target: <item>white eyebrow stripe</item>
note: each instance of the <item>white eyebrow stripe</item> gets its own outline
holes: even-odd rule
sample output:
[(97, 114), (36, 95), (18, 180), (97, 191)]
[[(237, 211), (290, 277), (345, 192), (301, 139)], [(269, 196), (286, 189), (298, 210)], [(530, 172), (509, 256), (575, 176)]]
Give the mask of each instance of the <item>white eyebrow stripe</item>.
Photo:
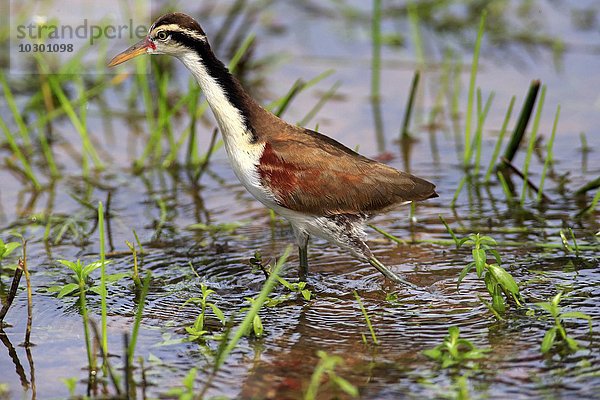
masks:
[(161, 25), (158, 27), (154, 27), (150, 30), (149, 34), (153, 34), (161, 30), (180, 32), (199, 40), (206, 41), (206, 36), (202, 35), (195, 31), (189, 29), (183, 28), (176, 24), (169, 24), (167, 25)]

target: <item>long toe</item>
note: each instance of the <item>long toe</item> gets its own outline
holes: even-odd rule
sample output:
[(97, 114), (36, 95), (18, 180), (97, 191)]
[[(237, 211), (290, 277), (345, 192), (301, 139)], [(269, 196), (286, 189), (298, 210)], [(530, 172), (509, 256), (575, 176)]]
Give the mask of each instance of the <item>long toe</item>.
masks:
[(401, 278), (384, 265), (376, 258), (373, 256), (371, 256), (368, 261), (373, 266), (379, 271), (387, 278), (398, 284), (402, 284), (409, 287), (413, 289), (418, 289), (417, 286)]

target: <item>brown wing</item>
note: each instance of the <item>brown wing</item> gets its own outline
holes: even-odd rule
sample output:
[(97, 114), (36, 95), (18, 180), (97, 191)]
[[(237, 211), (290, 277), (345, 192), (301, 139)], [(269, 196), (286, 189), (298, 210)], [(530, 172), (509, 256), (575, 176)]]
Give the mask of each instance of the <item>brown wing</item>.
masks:
[(387, 166), (358, 154), (332, 139), (318, 133), (306, 130), (305, 134), (287, 135), (281, 137), (269, 138), (260, 161), (259, 171), (262, 183), (273, 191), (281, 205), (296, 211), (320, 215), (329, 215), (343, 213), (356, 213), (360, 212), (370, 214), (381, 211), (403, 202), (437, 197), (434, 185), (423, 179)]

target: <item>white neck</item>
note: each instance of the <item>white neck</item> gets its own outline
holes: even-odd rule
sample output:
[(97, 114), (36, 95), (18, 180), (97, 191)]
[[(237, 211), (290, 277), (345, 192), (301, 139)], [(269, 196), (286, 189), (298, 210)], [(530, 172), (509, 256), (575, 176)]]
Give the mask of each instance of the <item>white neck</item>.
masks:
[(223, 136), (225, 142), (236, 141), (241, 139), (248, 140), (252, 136), (246, 127), (242, 113), (228, 100), (223, 88), (214, 78), (210, 76), (197, 54), (191, 52), (181, 55), (180, 59), (193, 75), (200, 86), (214, 114)]
[(223, 138), (226, 150), (236, 176), (251, 194), (268, 207), (274, 207), (276, 203), (272, 194), (265, 191), (260, 183), (260, 178), (256, 168), (262, 155), (265, 146), (264, 142), (253, 142), (253, 133), (247, 129), (242, 113), (228, 99), (223, 88), (214, 78), (210, 76), (197, 54), (193, 53), (186, 53), (179, 58), (192, 73), (200, 86), (218, 122)]

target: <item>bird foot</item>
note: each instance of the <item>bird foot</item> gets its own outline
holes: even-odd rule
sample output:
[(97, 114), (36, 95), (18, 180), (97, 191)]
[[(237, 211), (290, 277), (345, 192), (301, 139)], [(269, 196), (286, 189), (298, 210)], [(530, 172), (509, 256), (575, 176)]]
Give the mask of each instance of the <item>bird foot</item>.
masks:
[(401, 278), (384, 265), (376, 258), (372, 255), (368, 260), (368, 262), (386, 277), (396, 283), (405, 285), (413, 289), (419, 289), (418, 287), (411, 283)]

